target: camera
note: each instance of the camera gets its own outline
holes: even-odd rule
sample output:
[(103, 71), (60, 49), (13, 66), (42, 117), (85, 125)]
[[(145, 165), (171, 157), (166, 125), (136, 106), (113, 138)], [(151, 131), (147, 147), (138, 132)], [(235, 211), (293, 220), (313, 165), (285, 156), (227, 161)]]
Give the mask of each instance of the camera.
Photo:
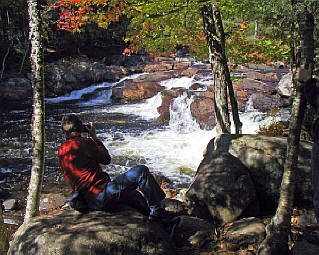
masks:
[(84, 124), (83, 127), (83, 132), (87, 132), (88, 133), (91, 128), (91, 125), (87, 124)]

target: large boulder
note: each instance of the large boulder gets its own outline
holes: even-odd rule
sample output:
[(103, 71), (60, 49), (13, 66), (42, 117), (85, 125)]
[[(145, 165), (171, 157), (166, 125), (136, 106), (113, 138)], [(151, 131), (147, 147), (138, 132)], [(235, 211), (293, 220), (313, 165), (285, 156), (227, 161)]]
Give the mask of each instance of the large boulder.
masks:
[(122, 87), (117, 87), (112, 89), (112, 97), (111, 95), (112, 100), (117, 101), (134, 101), (151, 98), (161, 91), (164, 90), (164, 87), (160, 85), (156, 82), (135, 82), (132, 80), (126, 80), (119, 84), (119, 86), (124, 86)]
[(210, 130), (214, 128), (216, 124), (215, 116), (215, 112), (214, 101), (212, 98), (208, 97), (195, 97), (194, 101), (191, 103), (190, 108), (192, 116), (195, 118), (196, 122), (200, 125), (201, 129), (203, 129)]
[(17, 254), (21, 255), (25, 254), (42, 255), (71, 254), (107, 254), (111, 255), (116, 254), (142, 254), (146, 255), (175, 254), (175, 249), (172, 241), (159, 223), (149, 222), (147, 218), (135, 210), (128, 207), (123, 207), (120, 211), (112, 212), (105, 212), (97, 211), (84, 214), (78, 212), (70, 209), (59, 211), (31, 219), (28, 223), (24, 223), (16, 232), (8, 253), (10, 255)]
[[(254, 184), (260, 204), (262, 211), (274, 210), (277, 206), (280, 193), (280, 187), (282, 178), (284, 162), (285, 162), (287, 145), (287, 138), (273, 137), (269, 137), (257, 135), (221, 135), (216, 141), (212, 140), (208, 145), (206, 155), (214, 155), (215, 150), (222, 152), (228, 152), (239, 159), (248, 169)], [(301, 141), (298, 162), (295, 169), (296, 173), (295, 205), (298, 206), (312, 205), (311, 163), (311, 142)], [(232, 162), (229, 162), (228, 166), (232, 167)]]
[(277, 88), (276, 88), (279, 94), (283, 97), (291, 97), (293, 92), (293, 88), (292, 73), (290, 72), (282, 77), (278, 84)]
[(269, 73), (263, 73), (251, 70), (249, 70), (246, 77), (250, 79), (262, 81), (273, 82), (278, 82), (279, 80), (279, 78), (278, 74), (273, 72)]
[(286, 99), (282, 98), (278, 95), (271, 95), (260, 92), (256, 92), (258, 93), (254, 93), (251, 97), (253, 108), (261, 112), (268, 112), (272, 109), (275, 108), (286, 107), (290, 105), (290, 103), (289, 99)]
[(166, 72), (163, 71), (159, 72), (155, 72), (151, 73), (143, 74), (132, 80), (135, 82), (159, 82), (173, 78), (177, 78), (180, 77), (179, 73), (176, 71), (172, 71)]
[(256, 195), (254, 186), (249, 174), (248, 169), (243, 165), (239, 159), (226, 152), (221, 152), (208, 150), (197, 171), (195, 178), (186, 193), (186, 202), (190, 210), (191, 214), (201, 218), (213, 221), (222, 224), (232, 222), (240, 216), (254, 200)]
[(224, 230), (223, 236), (223, 240), (226, 245), (228, 250), (238, 250), (241, 248), (246, 248), (250, 245), (257, 244), (261, 243), (264, 239), (266, 234), (265, 226), (263, 222), (259, 218), (249, 217), (251, 218), (246, 218), (236, 221), (231, 224), (227, 225)]
[(173, 70), (173, 62), (160, 62), (162, 63), (151, 64), (147, 64), (143, 69), (143, 71), (148, 73), (152, 72), (165, 71)]
[(103, 82), (113, 82), (117, 81), (121, 78), (128, 73), (126, 69), (122, 67), (112, 66), (108, 66), (101, 61), (96, 61), (88, 59), (75, 59), (71, 60), (65, 60), (57, 61), (53, 63), (47, 64), (45, 68), (46, 74), (45, 73), (46, 89), (46, 96), (53, 97), (63, 95), (72, 91), (81, 89), (90, 86), (94, 83)]

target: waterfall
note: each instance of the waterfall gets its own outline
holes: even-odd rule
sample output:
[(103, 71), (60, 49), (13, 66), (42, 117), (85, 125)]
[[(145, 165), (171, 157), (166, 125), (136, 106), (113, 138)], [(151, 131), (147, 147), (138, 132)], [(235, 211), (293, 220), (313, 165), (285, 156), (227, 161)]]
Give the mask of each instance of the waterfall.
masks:
[(252, 97), (249, 97), (249, 98), (246, 104), (245, 108), (245, 112), (253, 112), (257, 110), (254, 109)]
[(187, 93), (183, 93), (180, 97), (176, 98), (170, 107), (170, 120), (169, 124), (172, 129), (179, 133), (189, 133), (200, 130), (199, 124), (196, 121), (193, 117), (191, 113), (190, 107), (192, 102), (193, 102), (193, 96), (189, 98), (188, 97)]
[(160, 115), (156, 109), (162, 105), (162, 96), (160, 92), (157, 95), (151, 98), (147, 99), (144, 103), (130, 104), (115, 106), (108, 108), (105, 109), (104, 112), (113, 113), (119, 113), (138, 116), (139, 119), (150, 120), (157, 119)]

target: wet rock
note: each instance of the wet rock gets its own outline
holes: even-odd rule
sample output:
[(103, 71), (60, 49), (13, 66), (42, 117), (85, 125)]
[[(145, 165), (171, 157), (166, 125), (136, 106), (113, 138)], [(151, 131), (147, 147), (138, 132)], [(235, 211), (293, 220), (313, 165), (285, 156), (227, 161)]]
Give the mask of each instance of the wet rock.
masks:
[(197, 171), (195, 178), (188, 190), (186, 194), (186, 202), (191, 214), (204, 219), (213, 220), (220, 224), (228, 223), (233, 221), (239, 217), (254, 200), (256, 195), (254, 185), (249, 175), (248, 169), (241, 163), (239, 159), (226, 152), (220, 152), (209, 150), (207, 152)]
[(74, 59), (72, 60), (62, 60), (58, 61), (48, 64), (45, 68), (46, 72), (45, 76), (46, 84), (46, 96), (53, 97), (63, 95), (70, 92), (74, 90), (78, 90), (89, 86), (94, 83), (101, 82), (114, 82), (118, 80), (128, 73), (126, 69), (122, 67), (112, 66), (108, 66), (102, 61), (96, 61), (89, 59)]
[(182, 77), (183, 76), (186, 76), (192, 78), (190, 77), (194, 77), (199, 70), (200, 69), (190, 68), (188, 69), (187, 69), (181, 72)]
[(212, 98), (206, 97), (196, 97), (192, 103), (191, 104), (190, 108), (192, 116), (193, 116), (202, 129), (210, 130), (214, 128), (216, 124), (215, 115), (214, 101)]
[[(262, 212), (272, 211), (276, 210), (280, 192), (280, 187), (283, 171), (283, 166), (286, 158), (287, 138), (273, 137), (269, 137), (258, 135), (221, 135), (214, 146), (214, 139), (207, 145), (207, 155), (211, 155), (216, 150), (219, 152), (225, 151), (230, 153), (237, 158), (247, 167), (255, 187)], [(301, 140), (298, 161), (296, 168), (296, 178), (295, 205), (303, 208), (306, 206), (312, 206), (311, 162), (311, 152), (312, 144)]]
[(196, 90), (194, 91), (198, 90), (202, 90), (206, 88), (206, 86), (202, 84), (198, 83), (196, 83), (192, 84), (189, 88), (189, 90)]
[(277, 73), (261, 73), (256, 71), (250, 70), (249, 72), (248, 70), (246, 77), (250, 79), (262, 81), (274, 82), (278, 82), (279, 81), (279, 77)]
[(173, 78), (178, 78), (179, 76), (179, 74), (177, 72), (173, 71), (169, 72), (155, 72), (147, 74), (140, 75), (140, 76), (132, 80), (135, 82), (159, 82)]
[(273, 90), (273, 87), (269, 86), (267, 83), (260, 81), (248, 78), (244, 78), (241, 82), (237, 82), (237, 85), (239, 89), (248, 91), (251, 94), (257, 92), (267, 92)]
[(48, 211), (54, 209), (61, 208), (66, 202), (66, 197), (60, 194), (48, 193), (50, 194), (41, 194), (39, 208), (42, 211)]
[(143, 69), (144, 72), (149, 72), (147, 73), (162, 71), (166, 71), (173, 70), (173, 62), (159, 62), (161, 63), (151, 64), (147, 64)]
[(291, 97), (293, 92), (293, 88), (292, 73), (289, 73), (283, 76), (278, 84), (277, 88), (276, 88), (279, 94), (283, 97)]
[(179, 216), (179, 222), (176, 226), (173, 234), (174, 240), (178, 246), (189, 244), (198, 246), (202, 246), (206, 242), (212, 240), (214, 235), (215, 227), (214, 225), (204, 220), (195, 217), (185, 216)]
[(169, 178), (161, 174), (156, 174), (154, 173), (153, 175), (155, 179), (160, 186), (165, 186), (173, 183)]
[(4, 210), (14, 210), (18, 208), (18, 200), (14, 199), (7, 199), (9, 200), (5, 200), (2, 204), (4, 208)]
[(165, 210), (174, 214), (177, 216), (183, 215), (187, 215), (187, 212), (184, 204), (180, 201), (175, 199), (171, 199), (165, 198), (166, 199), (162, 200), (162, 207), (166, 209)]
[(176, 70), (187, 69), (193, 64), (190, 62), (174, 62), (173, 69)]
[(251, 217), (252, 218), (247, 218), (236, 221), (230, 224), (225, 228), (224, 241), (227, 245), (227, 249), (232, 250), (237, 250), (241, 248), (245, 248), (252, 244), (259, 244), (264, 240), (266, 232), (264, 223), (260, 219)]
[(164, 87), (159, 85), (157, 82), (135, 82), (132, 80), (126, 80), (119, 84), (119, 86), (123, 86), (125, 87), (117, 88), (113, 88), (112, 90), (112, 94), (111, 98), (116, 101), (133, 101), (151, 98), (161, 91), (164, 90)]
[(272, 108), (279, 107), (286, 107), (290, 105), (290, 101), (288, 99), (284, 99), (277, 95), (273, 95), (273, 96), (263, 93), (259, 92), (257, 93), (256, 93), (251, 96), (252, 102), (254, 109), (255, 109), (261, 112), (269, 112)]
[(212, 78), (212, 70), (210, 69), (201, 69), (197, 71), (194, 77), (195, 80), (211, 80)]
[(247, 91), (241, 90), (236, 90), (235, 93), (237, 100), (238, 104), (238, 108), (240, 112), (245, 112), (246, 105), (248, 100), (249, 100), (249, 93)]
[(166, 123), (169, 122), (170, 118), (170, 107), (173, 102), (174, 99), (181, 95), (185, 92), (185, 89), (181, 88), (174, 88), (170, 90), (164, 90), (162, 93), (162, 105), (157, 109), (160, 115), (157, 121), (162, 123)]
[(155, 57), (154, 60), (154, 62), (158, 62), (156, 63), (161, 62), (168, 62), (173, 61), (173, 58), (169, 57), (157, 56), (159, 57)]
[(20, 227), (16, 233), (8, 253), (9, 255), (18, 254), (50, 255), (57, 254), (107, 254), (114, 255), (126, 254), (131, 255), (135, 254), (148, 255), (175, 254), (175, 249), (172, 241), (161, 225), (155, 222), (149, 222), (146, 217), (137, 211), (128, 207), (124, 207), (119, 210), (112, 212), (95, 211), (84, 214), (69, 209), (55, 212), (51, 214), (34, 218)]
[(31, 80), (24, 78), (9, 78), (9, 79), (5, 81), (0, 84), (0, 100), (7, 101), (19, 100), (29, 98), (31, 98), (32, 94)]
[(292, 249), (292, 255), (315, 255), (319, 254), (319, 246), (315, 244), (309, 242), (305, 240), (300, 240), (296, 242)]

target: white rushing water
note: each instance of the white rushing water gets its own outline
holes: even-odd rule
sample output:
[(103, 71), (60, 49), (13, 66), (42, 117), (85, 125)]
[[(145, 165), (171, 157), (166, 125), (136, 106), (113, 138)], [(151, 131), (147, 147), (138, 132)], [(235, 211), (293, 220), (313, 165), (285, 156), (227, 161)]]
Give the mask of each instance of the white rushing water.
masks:
[[(112, 157), (126, 157), (132, 159), (143, 159), (152, 171), (160, 172), (177, 183), (189, 183), (195, 172), (203, 157), (203, 153), (209, 141), (216, 136), (216, 130), (201, 130), (199, 126), (191, 115), (190, 106), (193, 101), (193, 97), (188, 97), (187, 93), (183, 93), (180, 97), (176, 98), (171, 105), (170, 110), (170, 120), (169, 125), (142, 131), (140, 133), (132, 132), (128, 129), (123, 131), (116, 131), (117, 133), (106, 131), (100, 134)], [(159, 117), (157, 109), (162, 103), (162, 97), (160, 92), (157, 95), (143, 102), (135, 104), (114, 105), (106, 106), (101, 110), (97, 110), (93, 109), (97, 114), (101, 111), (105, 113), (118, 113), (136, 116), (136, 120), (143, 120), (151, 122)], [(274, 118), (265, 113), (261, 113), (255, 110), (250, 99), (247, 103), (245, 113), (240, 113), (240, 118), (243, 124), (243, 134), (255, 134), (261, 127), (269, 125), (272, 121), (285, 120), (289, 119), (289, 114), (288, 110), (281, 110)], [(161, 82), (160, 84), (168, 89), (179, 87), (187, 89), (196, 82), (193, 78), (184, 77), (171, 79)], [(72, 93), (70, 95), (49, 100), (50, 103), (60, 102), (67, 99), (82, 98), (84, 94), (88, 94), (104, 86), (114, 86), (114, 84), (100, 84), (83, 90)], [(97, 97), (81, 103), (93, 105), (101, 100), (105, 102), (105, 94), (102, 98)], [(121, 168), (123, 171), (129, 168), (122, 165)], [(208, 85), (209, 81), (204, 81), (202, 85)], [(120, 140), (115, 138), (120, 136)]]
[(132, 104), (128, 104), (113, 106), (102, 111), (112, 113), (120, 113), (130, 115), (135, 115), (142, 119), (149, 120), (155, 119), (159, 117), (159, 112), (158, 114), (157, 108), (161, 106), (162, 102), (162, 98), (161, 93), (158, 93), (157, 95), (149, 99), (145, 100), (145, 102), (144, 103)]

